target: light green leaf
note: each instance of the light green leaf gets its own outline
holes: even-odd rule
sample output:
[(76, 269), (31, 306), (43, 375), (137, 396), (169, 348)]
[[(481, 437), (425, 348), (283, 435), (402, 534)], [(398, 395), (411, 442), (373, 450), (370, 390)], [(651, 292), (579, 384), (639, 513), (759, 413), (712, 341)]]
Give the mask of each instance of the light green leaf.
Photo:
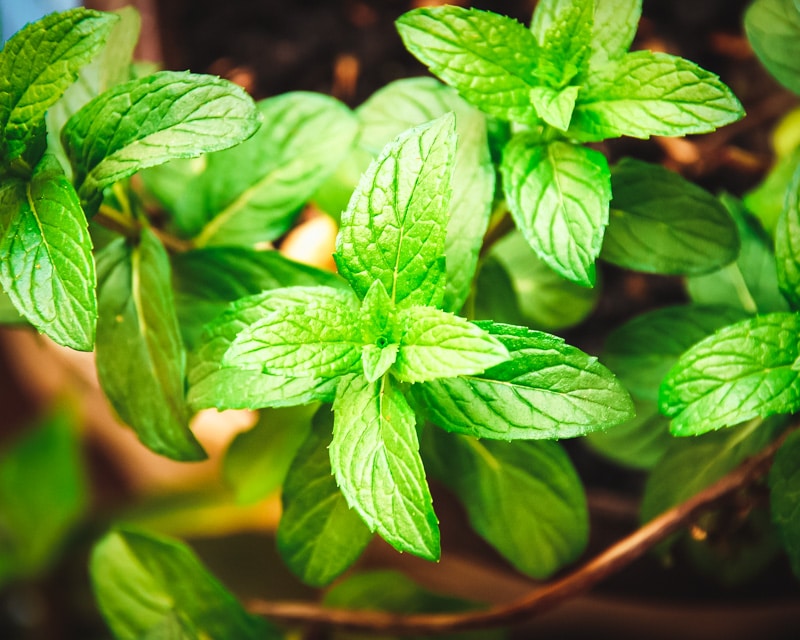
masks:
[(0, 454), (0, 585), (12, 579), (35, 578), (55, 559), (73, 528), (88, 506), (89, 493), (81, 454), (79, 448), (77, 416), (67, 409), (62, 409), (24, 434)]
[(121, 419), (133, 428), (142, 443), (155, 452), (177, 460), (196, 460), (205, 458), (205, 453), (190, 431), (188, 424), (190, 415), (184, 399), (185, 353), (178, 327), (170, 283), (170, 269), (166, 251), (151, 230), (144, 228), (138, 244), (132, 246), (124, 237), (115, 241), (98, 254), (99, 306), (96, 353), (98, 375), (101, 387)]
[(176, 158), (187, 158), (228, 148), (248, 138), (259, 126), (259, 116), (252, 99), (237, 85), (217, 77), (179, 72), (164, 71), (118, 85), (89, 102), (69, 119), (62, 131), (62, 141), (72, 164), (74, 181), (82, 200), (90, 210), (98, 205), (104, 188), (144, 168), (154, 166)]
[(530, 97), (540, 117), (548, 124), (562, 131), (566, 131), (568, 129), (574, 107), (579, 91), (579, 87), (569, 86), (562, 89), (554, 89), (547, 87), (537, 87), (531, 90)]
[(758, 222), (747, 212), (736, 198), (724, 194), (720, 199), (736, 222), (739, 232), (741, 249), (737, 261), (716, 272), (707, 275), (690, 277), (687, 281), (687, 287), (693, 302), (706, 305), (726, 305), (739, 307), (750, 314), (789, 310), (788, 305), (778, 286), (775, 256), (772, 251), (771, 241), (766, 235)]
[(361, 333), (363, 344), (361, 357), (364, 374), (369, 382), (374, 382), (383, 376), (395, 361), (397, 357), (400, 340), (400, 332), (393, 304), (380, 280), (376, 280), (370, 288), (362, 301), (360, 312)]
[(359, 325), (358, 302), (352, 292), (324, 287), (305, 287), (294, 293), (295, 301), (276, 310), (244, 329), (235, 339), (226, 353), (224, 365), (258, 369), (270, 374), (300, 377), (332, 377), (352, 372), (361, 355), (362, 337)]
[(165, 625), (180, 629), (182, 638), (205, 640), (212, 638), (234, 638), (244, 640), (276, 640), (281, 637), (278, 631), (263, 619), (248, 614), (236, 599), (201, 563), (186, 544), (166, 538), (129, 529), (120, 528), (105, 535), (94, 547), (89, 565), (94, 593), (104, 618), (118, 640), (137, 640), (159, 630), (153, 637), (164, 637)]
[(800, 8), (794, 0), (754, 0), (745, 13), (744, 25), (747, 37), (757, 56), (772, 75), (782, 84), (796, 94), (800, 94)]
[(335, 259), (340, 272), (349, 282), (359, 297), (363, 297), (375, 280), (380, 280), (393, 302), (400, 307), (441, 304), (444, 291), (445, 268), (444, 255), (447, 214), (449, 207), (455, 146), (455, 127), (453, 114), (447, 114), (434, 121), (406, 131), (387, 146), (361, 179), (342, 218), (341, 230), (337, 238)]
[(769, 474), (770, 496), (770, 503), (772, 518), (791, 561), (792, 567), (795, 575), (800, 576), (800, 512), (797, 507), (800, 502), (800, 468), (797, 463), (800, 458), (800, 433), (796, 432), (789, 436), (776, 455)]
[(677, 436), (696, 435), (745, 421), (758, 416), (791, 413), (800, 409), (800, 373), (795, 366), (800, 350), (797, 336), (800, 332), (800, 315), (789, 313), (774, 313), (749, 319), (724, 328), (687, 351), (665, 377), (660, 392), (659, 403), (661, 411), (672, 418), (671, 432)]
[(385, 144), (406, 129), (439, 117), (450, 111), (455, 112), (457, 141), (452, 180), (452, 192), (445, 244), (446, 266), (446, 284), (443, 303), (443, 310), (458, 312), (468, 296), (478, 260), (478, 256), (490, 217), (495, 183), (495, 172), (488, 145), (486, 116), (470, 105), (452, 89), (431, 78), (411, 78), (393, 82), (373, 94), (356, 112), (361, 125), (359, 143), (377, 155)]
[(661, 166), (626, 158), (612, 169), (611, 180), (613, 195), (610, 220), (600, 258), (624, 268), (668, 275), (698, 275), (716, 270), (732, 262), (737, 258), (740, 245), (736, 224), (719, 200), (700, 187)]
[(392, 368), (392, 372), (399, 380), (415, 383), (453, 376), (478, 374), (508, 359), (509, 353), (501, 342), (472, 323), (446, 312), (427, 307), (409, 307), (398, 314), (401, 336), (397, 359)]
[[(543, 33), (541, 27), (544, 21), (533, 21), (532, 26), (540, 46), (539, 54), (536, 58), (536, 75), (545, 85), (554, 89), (560, 89), (569, 83), (578, 75), (584, 71), (589, 58), (595, 6), (596, 0), (571, 0), (567, 3), (549, 3), (549, 7), (537, 7), (537, 12), (553, 9), (552, 18)], [(540, 116), (552, 125), (545, 115), (536, 106)], [(559, 129), (566, 130), (569, 123), (569, 117), (565, 125)]]
[(666, 307), (639, 315), (615, 330), (608, 336), (603, 353), (604, 363), (618, 376), (629, 391), (638, 397), (657, 402), (661, 381), (686, 350), (715, 331), (745, 318), (746, 314), (735, 307), (719, 306), (686, 305)]
[(596, 70), (587, 77), (579, 95), (573, 115), (569, 135), (584, 141), (597, 141), (624, 135), (646, 139), (652, 135), (675, 136), (709, 132), (744, 117), (744, 110), (729, 88), (719, 80), (717, 76), (684, 59), (667, 54), (648, 51), (635, 51)]
[(232, 487), (238, 504), (251, 504), (268, 497), (283, 483), (291, 461), (308, 434), (312, 417), (317, 409), (316, 405), (262, 410), (257, 423), (249, 430), (236, 435), (226, 451), (222, 466), (222, 476), (228, 486)]
[(438, 462), (435, 466), (438, 477), (456, 493), (467, 512), (470, 523), (477, 533), (496, 549), (518, 570), (534, 578), (543, 579), (577, 558), (585, 548), (588, 538), (588, 512), (582, 484), (566, 453), (559, 444), (547, 442), (524, 442), (502, 443), (431, 432)]
[(327, 585), (349, 567), (362, 553), (372, 535), (357, 513), (349, 508), (333, 477), (328, 449), (331, 442), (332, 413), (324, 406), (314, 419), (314, 428), (293, 459), (283, 489), (283, 511), (277, 532), (277, 543), (280, 554), (290, 569), (307, 584), (314, 586)]
[(793, 175), (787, 190), (782, 214), (779, 218), (775, 232), (775, 254), (779, 287), (794, 310), (800, 308), (800, 164)]
[(456, 378), (440, 379), (412, 386), (411, 392), (418, 408), (433, 422), (446, 430), (477, 437), (505, 440), (520, 439), (553, 439), (579, 436), (622, 423), (633, 416), (633, 405), (626, 391), (610, 372), (594, 358), (567, 344), (558, 337), (524, 328), (487, 322), (475, 323), (502, 342), (511, 354), (510, 361), (494, 367), (481, 376), (461, 376)]
[(614, 60), (623, 57), (630, 47), (634, 39), (637, 30), (642, 8), (642, 0), (596, 0), (591, 45), (590, 65), (591, 69), (597, 69)]
[[(204, 226), (194, 230), (197, 245), (235, 245), (252, 246), (256, 243), (275, 239), (287, 231), (302, 206), (334, 171), (350, 150), (357, 132), (357, 120), (349, 109), (339, 101), (325, 95), (306, 92), (291, 92), (257, 103), (264, 125), (250, 139), (232, 149), (208, 156), (205, 171), (191, 184), (196, 196), (179, 202), (189, 208), (200, 208)], [(185, 219), (189, 212), (179, 205), (178, 216)]]
[(204, 408), (235, 409), (291, 406), (316, 401), (332, 401), (338, 380), (325, 377), (297, 377), (270, 375), (263, 372), (261, 368), (247, 369), (222, 365), (223, 357), (238, 334), (270, 313), (306, 300), (318, 287), (290, 287), (268, 291), (236, 301), (207, 328), (201, 338), (198, 349), (190, 354), (188, 379), (189, 387), (187, 401), (194, 410)]
[(408, 50), (428, 67), (432, 73), (456, 89), (468, 101), (488, 114), (497, 118), (525, 123), (535, 122), (538, 117), (530, 101), (529, 94), (531, 88), (540, 84), (534, 75), (538, 47), (535, 39), (528, 29), (513, 19), (491, 12), (452, 6), (415, 9), (401, 16), (396, 23), (400, 36)]
[(516, 225), (542, 260), (565, 278), (585, 286), (592, 286), (595, 281), (595, 260), (600, 251), (604, 230), (608, 220), (611, 195), (609, 170), (605, 157), (597, 151), (557, 140), (548, 144), (538, 144), (531, 134), (521, 134), (514, 137), (505, 149), (501, 167), (508, 204)]
[(0, 160), (7, 162), (18, 158), (39, 134), (47, 111), (76, 79), (78, 71), (96, 55), (118, 18), (111, 14), (77, 8), (72, 10), (48, 15), (36, 22), (29, 24), (11, 38), (0, 53), (0, 152)]
[(391, 383), (388, 376), (370, 384), (362, 374), (344, 377), (339, 386), (334, 404), (334, 419), (333, 438), (330, 448), (330, 461), (337, 482), (349, 505), (360, 514), (367, 526), (399, 551), (407, 551), (429, 560), (438, 560), (440, 553), (439, 530), (419, 451), (414, 413), (403, 396)]
[[(762, 182), (754, 189), (746, 193), (742, 199), (744, 206), (756, 216), (763, 226), (768, 235), (773, 235), (784, 206), (788, 187), (797, 168), (800, 164), (800, 146), (783, 157), (779, 157)], [(800, 110), (798, 110), (798, 121), (800, 121)]]
[(55, 157), (47, 154), (37, 165), (28, 183), (14, 177), (4, 180), (0, 190), (0, 266), (0, 283), (18, 310), (39, 330), (60, 344), (87, 352), (93, 349), (97, 312), (95, 264), (91, 254), (92, 245), (85, 217), (75, 192)]

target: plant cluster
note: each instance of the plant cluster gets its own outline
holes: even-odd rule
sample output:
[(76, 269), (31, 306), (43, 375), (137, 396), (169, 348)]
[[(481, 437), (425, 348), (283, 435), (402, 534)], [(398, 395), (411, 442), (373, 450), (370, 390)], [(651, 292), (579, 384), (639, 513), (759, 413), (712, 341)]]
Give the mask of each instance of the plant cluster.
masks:
[[(661, 166), (626, 157), (610, 166), (601, 143), (619, 137), (681, 136), (709, 132), (744, 116), (740, 102), (715, 75), (676, 55), (630, 50), (638, 25), (642, 0), (540, 0), (529, 26), (491, 12), (448, 6), (411, 10), (396, 22), (405, 46), (437, 76), (391, 82), (354, 111), (328, 96), (296, 91), (254, 103), (239, 87), (216, 77), (148, 69), (131, 61), (140, 21), (132, 9), (110, 14), (78, 9), (48, 16), (16, 33), (0, 53), (0, 285), (5, 295), (0, 320), (28, 324), (60, 345), (95, 353), (100, 386), (116, 412), (147, 448), (187, 463), (207, 456), (189, 426), (192, 414), (203, 408), (262, 410), (259, 424), (230, 443), (222, 471), (240, 501), (257, 501), (282, 486), (283, 509), (276, 542), (287, 567), (308, 585), (328, 586), (357, 560), (375, 533), (396, 549), (436, 561), (440, 555), (439, 526), (426, 476), (443, 482), (464, 506), (473, 529), (519, 571), (544, 579), (581, 557), (589, 537), (585, 489), (559, 439), (582, 437), (600, 456), (650, 472), (641, 510), (644, 522), (693, 496), (772, 443), (781, 443), (769, 476), (772, 522), (754, 507), (737, 525), (736, 544), (762, 549), (735, 563), (711, 543), (728, 525), (721, 511), (710, 511), (700, 523), (712, 534), (707, 544), (682, 538), (699, 563), (735, 581), (754, 574), (780, 551), (762, 542), (777, 532), (796, 572), (800, 573), (797, 462), (800, 439), (786, 418), (800, 409), (800, 137), (767, 182), (744, 199), (713, 195)], [(279, 638), (280, 630), (251, 613), (212, 576), (184, 543), (122, 525), (95, 544), (90, 568), (97, 602), (115, 638)], [(0, 462), (0, 580), (32, 576), (44, 570), (86, 510), (87, 490), (70, 411), (64, 409), (8, 451)], [(584, 321), (600, 294), (597, 259), (629, 270), (686, 277), (688, 303), (640, 314), (611, 333), (599, 360), (550, 333)], [(745, 19), (752, 45), (779, 80), (798, 92), (800, 69), (784, 44), (800, 42), (800, 10), (792, 0), (755, 0)], [(334, 274), (293, 262), (272, 249), (309, 202), (339, 221)], [(357, 608), (385, 577), (354, 576), (332, 587), (330, 603)]]

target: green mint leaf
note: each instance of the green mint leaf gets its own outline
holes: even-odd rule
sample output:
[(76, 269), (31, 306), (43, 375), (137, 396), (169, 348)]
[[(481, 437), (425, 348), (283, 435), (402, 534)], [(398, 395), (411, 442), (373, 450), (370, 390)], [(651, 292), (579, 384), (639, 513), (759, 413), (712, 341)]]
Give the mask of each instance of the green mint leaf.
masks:
[[(752, 212), (759, 220), (768, 234), (773, 235), (779, 218), (783, 211), (788, 187), (800, 162), (800, 145), (782, 155), (778, 152), (775, 162), (762, 182), (755, 188), (749, 191), (741, 198), (746, 209)], [(792, 116), (786, 116), (788, 120)], [(777, 134), (774, 139), (777, 140)]]
[(441, 116), (450, 111), (455, 112), (457, 141), (452, 178), (452, 193), (445, 240), (446, 270), (446, 284), (442, 308), (447, 311), (458, 312), (468, 297), (491, 212), (495, 185), (495, 172), (489, 148), (486, 116), (459, 96), (457, 92), (432, 78), (411, 78), (393, 82), (376, 92), (356, 111), (361, 127), (359, 137), (360, 144), (377, 155), (386, 143), (405, 130)]
[(62, 409), (30, 430), (0, 454), (0, 538), (3, 542), (0, 548), (0, 585), (13, 579), (37, 577), (55, 558), (66, 538), (87, 508), (89, 496), (87, 480), (81, 455), (76, 417), (67, 409)]
[(800, 308), (800, 164), (795, 170), (786, 192), (783, 211), (778, 221), (775, 231), (775, 254), (779, 287), (794, 310)]
[(36, 166), (28, 183), (14, 177), (6, 179), (0, 190), (0, 253), (4, 258), (0, 263), (0, 283), (18, 310), (32, 325), (58, 343), (78, 350), (89, 351), (93, 348), (97, 313), (95, 264), (91, 253), (92, 245), (86, 219), (74, 190), (55, 157), (47, 153)]
[(774, 313), (746, 320), (724, 328), (687, 351), (664, 379), (660, 392), (659, 403), (661, 411), (672, 418), (671, 431), (677, 436), (696, 435), (746, 421), (757, 416), (764, 417), (775, 414), (792, 413), (800, 408), (800, 374), (795, 365), (800, 353), (797, 337), (800, 330), (800, 315), (789, 313)]
[(591, 45), (592, 49), (589, 64), (592, 69), (597, 69), (616, 59), (623, 57), (627, 52), (633, 41), (637, 30), (642, 8), (642, 0), (596, 0)]
[(466, 320), (443, 311), (427, 307), (410, 307), (398, 313), (397, 321), (400, 327), (401, 338), (396, 361), (391, 372), (400, 380), (414, 383), (455, 376), (478, 374), (509, 359), (509, 353), (500, 341)]
[(434, 431), (435, 456), (439, 463), (434, 465), (438, 477), (453, 489), (466, 510), (470, 523), (477, 533), (496, 549), (518, 570), (537, 579), (545, 579), (581, 554), (587, 544), (589, 527), (586, 500), (581, 482), (566, 453), (559, 444), (547, 442), (519, 442), (507, 443), (461, 437)]
[(0, 54), (0, 160), (11, 161), (21, 156), (34, 137), (39, 135), (47, 111), (76, 79), (78, 71), (97, 54), (117, 19), (115, 15), (77, 8), (72, 10), (48, 15), (36, 22), (29, 24), (10, 38)]
[(384, 375), (395, 361), (398, 353), (400, 334), (393, 305), (381, 281), (376, 280), (368, 291), (363, 300), (360, 312), (361, 331), (363, 346), (361, 355), (364, 374), (369, 382), (374, 382)]
[(587, 76), (578, 98), (573, 114), (569, 135), (584, 141), (597, 141), (625, 135), (645, 139), (652, 135), (673, 136), (709, 132), (739, 119), (745, 115), (742, 106), (727, 86), (720, 81), (717, 76), (682, 58), (666, 54), (647, 51), (636, 51), (606, 65)]
[(567, 131), (580, 88), (575, 86), (569, 86), (562, 89), (554, 89), (547, 87), (537, 87), (532, 89), (530, 95), (531, 100), (541, 118), (548, 124), (562, 131)]
[(198, 349), (190, 354), (188, 378), (189, 388), (187, 398), (189, 405), (196, 410), (203, 408), (232, 409), (255, 409), (265, 407), (282, 407), (308, 403), (314, 401), (332, 401), (339, 379), (306, 376), (298, 377), (270, 375), (259, 369), (246, 369), (221, 365), (223, 358), (233, 342), (240, 333), (270, 313), (306, 300), (318, 287), (292, 287), (268, 291), (236, 301), (207, 328), (201, 337)]
[(468, 101), (489, 115), (505, 120), (527, 123), (537, 121), (537, 115), (530, 101), (529, 92), (532, 87), (540, 85), (534, 74), (538, 47), (535, 39), (528, 29), (513, 19), (495, 13), (452, 6), (416, 9), (401, 16), (396, 23), (399, 34), (407, 49), (430, 69), (432, 73), (456, 89)]
[(98, 205), (104, 188), (145, 168), (160, 164), (172, 159), (194, 157), (204, 153), (225, 149), (244, 140), (254, 133), (260, 123), (253, 100), (240, 87), (216, 77), (179, 72), (164, 71), (118, 85), (95, 98), (73, 115), (62, 130), (62, 142), (72, 163), (74, 180), (82, 200), (90, 210)]
[(411, 386), (411, 393), (421, 411), (433, 422), (446, 430), (477, 437), (503, 440), (522, 439), (550, 439), (580, 436), (592, 431), (617, 425), (632, 417), (633, 409), (630, 397), (611, 372), (594, 358), (567, 344), (561, 338), (524, 328), (487, 322), (477, 322), (478, 326), (497, 338), (509, 351), (511, 359), (486, 371), (483, 375), (442, 379)]
[(94, 593), (101, 612), (116, 638), (126, 640), (147, 637), (165, 638), (159, 634), (147, 636), (151, 631), (179, 627), (183, 636), (198, 640), (202, 638), (235, 638), (243, 640), (276, 640), (281, 637), (278, 631), (263, 619), (250, 615), (236, 599), (201, 563), (188, 546), (175, 540), (129, 529), (120, 528), (105, 535), (94, 547), (89, 564)]
[(359, 297), (363, 297), (375, 280), (381, 280), (393, 303), (401, 307), (441, 304), (444, 289), (445, 269), (443, 256), (455, 144), (454, 115), (447, 114), (434, 121), (406, 131), (387, 146), (362, 177), (342, 218), (335, 257), (340, 274), (348, 280)]
[(800, 8), (794, 0), (754, 0), (746, 11), (744, 21), (745, 30), (749, 41), (759, 59), (773, 76), (782, 84), (796, 94), (800, 94)]
[(371, 531), (375, 531), (397, 550), (409, 552), (429, 560), (437, 560), (440, 554), (439, 529), (419, 452), (414, 413), (401, 393), (392, 385), (388, 375), (371, 384), (363, 375), (352, 375), (343, 379), (338, 388), (334, 405), (333, 439), (330, 448), (330, 461), (337, 482), (349, 505), (359, 513)]
[[(205, 169), (189, 188), (197, 191), (196, 197), (183, 201), (191, 208), (200, 208), (204, 225), (196, 230), (196, 245), (237, 245), (252, 246), (256, 243), (274, 240), (288, 230), (302, 206), (334, 171), (350, 150), (357, 132), (357, 122), (352, 112), (339, 101), (327, 96), (306, 92), (291, 92), (257, 103), (264, 124), (250, 139), (234, 148), (208, 156)], [(185, 218), (184, 211), (179, 208), (179, 215)]]
[(197, 344), (203, 327), (222, 313), (231, 302), (247, 296), (282, 287), (320, 285), (345, 288), (346, 284), (334, 274), (289, 260), (277, 251), (257, 251), (242, 247), (210, 247), (171, 255), (176, 307), (184, 340), (190, 348)]
[(720, 201), (700, 187), (686, 180), (679, 175), (660, 166), (626, 158), (611, 170), (611, 182), (613, 195), (609, 225), (605, 234), (601, 258), (624, 268), (668, 275), (696, 275), (714, 271), (736, 260), (740, 246), (736, 223)]
[(600, 152), (565, 142), (555, 141), (548, 144), (538, 144), (531, 134), (521, 134), (514, 137), (505, 149), (501, 167), (508, 204), (517, 226), (540, 258), (554, 270), (569, 280), (585, 286), (592, 286), (595, 281), (595, 260), (600, 252), (604, 229), (608, 221), (611, 194), (610, 175), (606, 159)]
[(269, 496), (283, 483), (291, 461), (310, 431), (311, 418), (316, 410), (317, 405), (304, 405), (295, 407), (261, 410), (257, 423), (250, 429), (236, 435), (226, 451), (222, 466), (222, 476), (228, 486), (233, 489), (238, 504), (252, 504)]
[(99, 306), (96, 353), (98, 375), (101, 387), (121, 419), (132, 427), (143, 444), (155, 452), (177, 460), (197, 460), (205, 458), (205, 453), (188, 428), (189, 411), (184, 400), (185, 354), (179, 331), (170, 284), (170, 269), (166, 251), (151, 230), (143, 229), (138, 245), (131, 245), (123, 237), (115, 241), (98, 254)]
[(770, 500), (772, 519), (790, 559), (795, 575), (800, 576), (800, 514), (797, 507), (800, 496), (800, 474), (798, 474), (798, 460), (800, 460), (800, 433), (795, 432), (789, 436), (776, 455), (769, 474)]
[[(539, 54), (536, 59), (536, 75), (546, 86), (556, 89), (562, 88), (584, 70), (589, 57), (595, 6), (595, 0), (570, 0), (570, 3), (549, 3), (549, 5), (559, 4), (559, 7), (551, 6), (542, 8), (545, 12), (549, 9), (557, 9), (545, 31), (541, 34), (542, 21), (532, 23), (534, 33), (540, 46)], [(550, 123), (540, 110), (539, 115)], [(566, 130), (566, 126), (558, 128)]]
[(350, 509), (332, 474), (328, 448), (331, 442), (332, 414), (325, 406), (315, 416), (313, 429), (294, 457), (285, 482), (282, 496), (283, 510), (277, 533), (277, 545), (281, 556), (291, 570), (307, 584), (317, 587), (327, 585), (355, 562), (373, 535), (356, 512)]
[(706, 305), (726, 305), (738, 307), (750, 314), (775, 312), (788, 310), (789, 306), (779, 289), (777, 274), (776, 260), (772, 250), (772, 241), (766, 234), (758, 221), (750, 215), (736, 198), (723, 194), (721, 201), (737, 224), (741, 246), (738, 259), (733, 263), (714, 273), (687, 278), (687, 287), (693, 302)]
[(736, 307), (689, 305), (668, 307), (641, 314), (612, 332), (607, 339), (603, 354), (604, 363), (620, 378), (630, 392), (641, 398), (658, 401), (660, 382), (686, 350), (715, 331), (745, 318), (746, 314)]
[(295, 301), (265, 316), (241, 332), (230, 346), (223, 361), (224, 365), (260, 369), (267, 373), (299, 377), (332, 377), (352, 372), (361, 355), (362, 339), (358, 319), (358, 302), (352, 292), (324, 287), (302, 288), (294, 294)]

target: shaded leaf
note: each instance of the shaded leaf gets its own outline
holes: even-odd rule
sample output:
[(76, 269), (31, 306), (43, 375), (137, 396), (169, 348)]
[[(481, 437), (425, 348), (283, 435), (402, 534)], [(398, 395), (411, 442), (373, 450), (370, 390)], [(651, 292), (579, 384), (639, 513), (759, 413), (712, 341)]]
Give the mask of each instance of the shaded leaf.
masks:
[(793, 309), (800, 309), (800, 168), (796, 168), (786, 191), (783, 210), (779, 218), (775, 231), (775, 254), (779, 287)]
[(789, 436), (776, 455), (769, 474), (770, 496), (770, 502), (772, 517), (785, 548), (789, 556), (795, 575), (800, 576), (800, 508), (800, 468), (797, 463), (800, 458), (800, 433), (796, 432)]
[(796, 94), (800, 94), (800, 8), (794, 0), (755, 0), (748, 8), (745, 14), (744, 24), (747, 37), (756, 54), (767, 69), (779, 82)]

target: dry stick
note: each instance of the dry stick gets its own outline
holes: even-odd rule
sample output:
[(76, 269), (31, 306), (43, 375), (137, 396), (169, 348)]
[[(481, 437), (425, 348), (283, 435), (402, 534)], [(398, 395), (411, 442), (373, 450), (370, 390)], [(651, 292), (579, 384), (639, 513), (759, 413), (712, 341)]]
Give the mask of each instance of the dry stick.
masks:
[(638, 559), (657, 544), (687, 525), (699, 515), (766, 474), (772, 460), (788, 432), (760, 453), (748, 459), (726, 476), (691, 498), (662, 514), (569, 574), (513, 602), (480, 611), (453, 613), (402, 615), (380, 612), (328, 609), (312, 603), (251, 601), (247, 608), (253, 613), (287, 624), (310, 624), (331, 626), (352, 631), (403, 634), (432, 634), (512, 625), (529, 619), (591, 589), (597, 583)]

